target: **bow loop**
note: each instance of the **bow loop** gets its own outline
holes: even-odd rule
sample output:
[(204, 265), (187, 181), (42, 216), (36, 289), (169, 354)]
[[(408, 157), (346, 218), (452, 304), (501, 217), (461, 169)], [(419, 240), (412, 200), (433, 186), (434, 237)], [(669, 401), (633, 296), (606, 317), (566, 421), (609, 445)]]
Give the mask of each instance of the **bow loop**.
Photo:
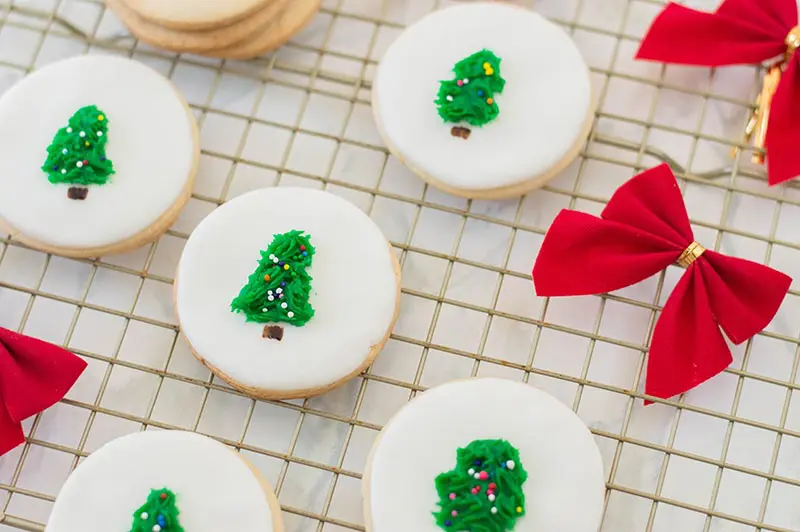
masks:
[(86, 368), (86, 362), (72, 353), (54, 345), (0, 328), (0, 456), (22, 442), (21, 421), (48, 408), (63, 398)]
[(646, 394), (664, 398), (685, 392), (724, 370), (732, 358), (720, 328), (736, 343), (743, 342), (764, 328), (775, 315), (791, 283), (790, 277), (763, 265), (705, 250), (694, 240), (685, 207), (674, 176), (665, 164), (633, 178), (616, 191), (600, 218), (566, 209), (557, 216), (546, 235), (533, 269), (533, 279), (537, 294), (543, 296), (568, 296), (603, 293), (634, 284), (677, 262), (687, 269), (669, 297), (654, 330), (648, 362)]

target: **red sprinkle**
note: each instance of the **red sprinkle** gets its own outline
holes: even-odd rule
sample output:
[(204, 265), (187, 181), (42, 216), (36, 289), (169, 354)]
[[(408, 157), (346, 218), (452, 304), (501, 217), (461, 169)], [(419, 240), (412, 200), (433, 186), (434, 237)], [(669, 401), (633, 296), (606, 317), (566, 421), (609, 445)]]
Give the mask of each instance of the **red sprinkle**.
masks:
[(160, 496), (161, 499), (163, 500), (167, 498), (167, 494), (162, 492)]
[(472, 494), (477, 494), (478, 492), (479, 491), (475, 488), (474, 487), (471, 491)]
[(89, 164), (88, 160), (84, 160), (83, 163), (83, 165), (87, 165)]
[(474, 489), (475, 489), (479, 492), (481, 491), (481, 487), (480, 485), (476, 485)]
[(306, 247), (304, 245), (300, 245), (299, 248), (302, 251), (306, 251)]
[(494, 483), (490, 483), (488, 486), (488, 488), (492, 490), (496, 489), (496, 484)]
[(485, 471), (481, 471), (479, 474), (479, 478), (480, 480), (484, 480), (488, 479), (488, 473)]

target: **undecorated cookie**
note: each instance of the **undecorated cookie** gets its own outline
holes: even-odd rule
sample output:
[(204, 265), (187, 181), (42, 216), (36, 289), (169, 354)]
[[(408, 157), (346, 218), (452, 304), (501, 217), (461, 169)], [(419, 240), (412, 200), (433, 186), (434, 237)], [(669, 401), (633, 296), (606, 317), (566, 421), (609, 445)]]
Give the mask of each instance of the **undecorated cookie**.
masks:
[(475, 2), (434, 12), (408, 28), (392, 43), (380, 63), (373, 85), (373, 108), (380, 133), (392, 153), (425, 180), (444, 191), (464, 197), (499, 198), (519, 195), (542, 185), (574, 160), (587, 136), (594, 116), (589, 70), (575, 44), (561, 28), (528, 9), (500, 2)]
[(165, 27), (182, 30), (206, 30), (233, 24), (246, 18), (265, 6), (270, 0), (122, 0), (130, 8), (144, 18)]
[(67, 480), (54, 503), (45, 532), (107, 532), (111, 531), (152, 532), (283, 532), (283, 526), (279, 504), (272, 490), (253, 468), (238, 454), (215, 440), (190, 432), (153, 430), (133, 434), (114, 440), (96, 451), (83, 461)]
[(304, 188), (284, 187), (252, 191), (221, 206), (199, 224), (184, 247), (176, 278), (175, 304), (180, 326), (194, 354), (216, 374), (234, 387), (260, 398), (306, 397), (324, 392), (358, 374), (372, 362), (386, 342), (397, 316), (399, 301), (399, 267), (387, 240), (369, 217), (353, 205), (333, 194)]
[(366, 527), (369, 532), (462, 532), (473, 530), (489, 532), (597, 532), (602, 517), (605, 489), (604, 473), (600, 453), (589, 430), (571, 410), (549, 395), (524, 383), (494, 378), (480, 378), (451, 382), (426, 391), (403, 407), (382, 430), (371, 452), (362, 484)]
[(190, 195), (199, 156), (199, 146), (196, 123), (183, 98), (169, 81), (151, 68), (133, 60), (103, 55), (91, 55), (66, 60), (46, 66), (20, 81), (0, 98), (0, 226), (14, 237), (39, 250), (75, 257), (91, 257), (127, 251), (156, 239), (174, 222)]
[(106, 0), (107, 3), (136, 37), (154, 46), (168, 49), (177, 52), (201, 53), (242, 44), (258, 38), (264, 33), (269, 31), (275, 18), (285, 7), (285, 0), (270, 0), (268, 4), (245, 19), (232, 25), (218, 27), (213, 29), (197, 31), (178, 30), (160, 25), (142, 17), (127, 5), (124, 0)]
[(212, 57), (231, 59), (247, 59), (259, 56), (280, 47), (287, 42), (311, 21), (320, 8), (321, 0), (288, 0), (283, 10), (274, 17), (267, 30), (256, 35), (252, 38), (228, 47), (211, 51), (204, 54)]

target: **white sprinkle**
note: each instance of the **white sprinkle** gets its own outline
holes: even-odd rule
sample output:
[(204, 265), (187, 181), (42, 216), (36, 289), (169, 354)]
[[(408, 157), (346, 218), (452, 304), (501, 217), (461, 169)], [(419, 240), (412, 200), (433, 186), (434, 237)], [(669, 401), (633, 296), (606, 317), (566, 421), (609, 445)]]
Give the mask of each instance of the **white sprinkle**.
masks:
[(294, 317), (294, 313), (290, 311), (287, 314), (287, 315), (289, 318), (293, 318)]
[(467, 84), (471, 81), (467, 78), (464, 78), (463, 81), (464, 84)]
[(145, 520), (149, 518), (149, 514), (147, 512), (143, 512), (142, 514), (141, 512), (140, 518), (143, 520)]
[(281, 298), (281, 300), (284, 296), (284, 295), (282, 292), (280, 295), (279, 293), (279, 298)]
[(285, 303), (281, 303), (281, 307), (285, 309), (288, 307), (288, 304), (284, 302)]
[(61, 172), (62, 174), (66, 174), (67, 173), (66, 169), (62, 169)]
[(278, 263), (279, 261), (280, 260), (276, 257), (272, 257), (274, 258), (272, 259), (274, 263)]
[(65, 148), (61, 151), (63, 152), (61, 153), (66, 155), (68, 152), (69, 151)]
[(72, 133), (72, 131), (73, 131), (71, 127), (69, 127), (66, 129), (67, 133)]
[(153, 526), (152, 529), (153, 532), (161, 532), (161, 527), (157, 524)]
[(273, 291), (272, 290), (268, 290), (267, 294), (269, 295), (273, 295)]
[(282, 287), (281, 289), (280, 287), (276, 289), (276, 292), (279, 294), (283, 292)]
[(468, 474), (471, 476), (475, 474), (475, 470), (472, 468), (471, 467), (468, 471)]
[(78, 161), (76, 164), (77, 167), (80, 168), (84, 165), (83, 164), (81, 161)]
[(79, 134), (79, 136), (83, 138), (84, 137), (86, 136), (86, 133), (83, 131), (82, 130)]
[(473, 475), (475, 479), (480, 479), (480, 474), (478, 473), (476, 473)]
[(508, 460), (506, 463), (506, 465), (507, 469), (512, 470), (515, 468), (515, 462), (512, 460)]
[(488, 500), (493, 502), (495, 499), (496, 498), (494, 494), (489, 494), (488, 496)]
[(274, 296), (270, 295), (268, 297), (268, 301), (274, 301)]
[(498, 511), (496, 507), (492, 507), (490, 511), (491, 511), (492, 514), (496, 514)]
[(268, 308), (262, 308), (262, 312), (266, 312), (264, 313), (268, 312)]
[(447, 95), (446, 98), (447, 101), (453, 101), (453, 96), (449, 95)]
[(99, 137), (103, 136), (103, 132), (102, 131), (98, 131), (97, 134), (98, 138)]

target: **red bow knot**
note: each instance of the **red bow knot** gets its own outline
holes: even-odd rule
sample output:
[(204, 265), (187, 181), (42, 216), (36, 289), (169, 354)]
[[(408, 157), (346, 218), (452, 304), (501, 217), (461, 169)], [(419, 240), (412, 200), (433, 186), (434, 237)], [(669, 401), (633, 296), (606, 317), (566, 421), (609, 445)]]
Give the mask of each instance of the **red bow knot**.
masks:
[(85, 369), (87, 364), (83, 359), (57, 346), (4, 329), (0, 327), (0, 457), (25, 441), (21, 421), (48, 408), (63, 398)]
[(599, 217), (571, 210), (563, 210), (558, 214), (547, 233), (533, 268), (533, 279), (537, 294), (541, 296), (571, 296), (606, 293), (640, 282), (676, 263), (687, 269), (667, 300), (653, 333), (648, 360), (645, 394), (665, 399), (687, 391), (723, 371), (733, 360), (720, 328), (736, 345), (745, 341), (767, 326), (776, 313), (791, 284), (791, 278), (764, 265), (706, 250), (695, 241), (677, 181), (668, 166), (662, 164), (631, 179), (616, 191)]
[(772, 68), (766, 78), (755, 119), (748, 127), (748, 133), (754, 135), (757, 146), (767, 149), (768, 181), (772, 185), (800, 176), (800, 151), (796, 150), (800, 142), (800, 83), (797, 50), (800, 46), (800, 32), (796, 0), (725, 0), (714, 13), (702, 12), (671, 2), (656, 18), (638, 50), (636, 58), (696, 66), (721, 66), (739, 64), (757, 64), (780, 57), (780, 63)]

